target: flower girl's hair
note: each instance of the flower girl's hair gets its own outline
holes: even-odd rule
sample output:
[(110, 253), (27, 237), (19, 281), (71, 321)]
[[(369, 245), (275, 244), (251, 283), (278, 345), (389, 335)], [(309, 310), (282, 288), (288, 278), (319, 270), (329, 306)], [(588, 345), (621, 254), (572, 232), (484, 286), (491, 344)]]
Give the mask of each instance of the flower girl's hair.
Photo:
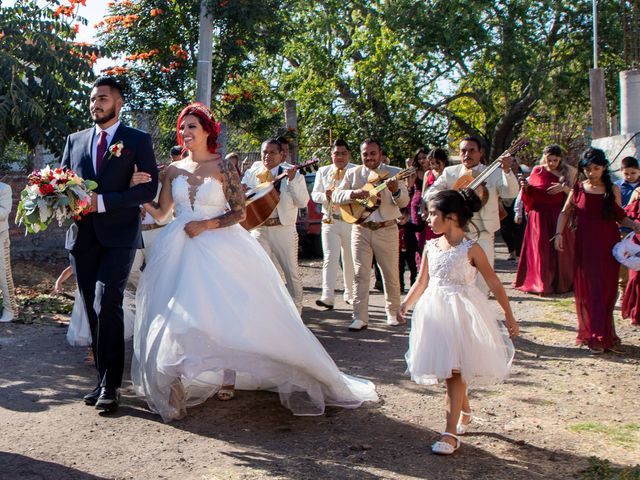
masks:
[(479, 211), (482, 207), (482, 203), (479, 197), (472, 191), (468, 189), (461, 190), (463, 191), (449, 190), (442, 191), (438, 193), (431, 199), (436, 209), (440, 211), (445, 217), (453, 213), (457, 215), (459, 228), (464, 228), (473, 216), (474, 212)]

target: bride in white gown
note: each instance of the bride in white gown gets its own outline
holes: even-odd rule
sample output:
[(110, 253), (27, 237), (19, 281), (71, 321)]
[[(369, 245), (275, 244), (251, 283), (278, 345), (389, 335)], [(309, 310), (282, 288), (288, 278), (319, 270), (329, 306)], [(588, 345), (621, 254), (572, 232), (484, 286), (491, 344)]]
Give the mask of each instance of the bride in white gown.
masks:
[(187, 407), (201, 403), (216, 393), (226, 393), (221, 399), (232, 399), (235, 385), (239, 389), (264, 389), (278, 392), (282, 404), (297, 415), (318, 415), (324, 413), (325, 406), (358, 407), (365, 401), (376, 401), (378, 397), (372, 382), (342, 374), (317, 339), (304, 325), (275, 267), (258, 242), (238, 223), (244, 216), (244, 196), (235, 168), (215, 153), (217, 126), (204, 105), (192, 104), (183, 110), (178, 121), (178, 140), (190, 152), (189, 157), (168, 167), (157, 208), (147, 205), (146, 209), (158, 218), (168, 215), (175, 207), (175, 220), (165, 227), (152, 248), (137, 293), (132, 378), (136, 392), (145, 396), (150, 408), (161, 415), (165, 422), (184, 417)]

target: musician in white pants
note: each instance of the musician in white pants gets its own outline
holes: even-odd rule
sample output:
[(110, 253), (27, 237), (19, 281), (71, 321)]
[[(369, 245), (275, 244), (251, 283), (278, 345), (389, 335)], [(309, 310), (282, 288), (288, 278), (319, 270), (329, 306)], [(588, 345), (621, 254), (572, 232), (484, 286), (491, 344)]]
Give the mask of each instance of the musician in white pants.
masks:
[[(470, 238), (475, 239), (487, 256), (489, 262), (493, 267), (495, 256), (495, 232), (500, 229), (499, 209), (498, 204), (500, 198), (507, 199), (515, 198), (519, 191), (519, 183), (511, 168), (513, 157), (509, 156), (500, 157), (501, 167), (488, 177), (485, 183), (488, 193), (487, 203), (480, 210), (474, 214), (468, 227)], [(482, 141), (478, 138), (473, 136), (467, 136), (462, 139), (459, 145), (461, 164), (447, 167), (430, 188), (425, 191), (423, 201), (427, 202), (439, 192), (451, 188), (460, 177), (471, 174), (475, 176), (488, 167), (481, 162), (485, 152)], [(477, 286), (488, 295), (489, 289), (482, 276), (478, 275), (476, 279)]]
[(258, 240), (268, 254), (281, 268), (284, 274), (287, 288), (299, 312), (302, 312), (303, 287), (298, 268), (298, 237), (296, 229), (296, 222), (299, 209), (307, 206), (310, 198), (304, 177), (291, 165), (283, 162), (283, 155), (280, 143), (273, 138), (264, 142), (261, 147), (261, 162), (255, 162), (244, 174), (242, 182), (247, 188), (253, 188), (262, 183), (271, 181), (285, 171), (289, 172), (279, 185), (280, 199), (275, 209), (268, 220), (259, 227), (251, 231), (252, 236)]
[(399, 238), (397, 220), (401, 215), (400, 208), (404, 208), (409, 202), (409, 198), (406, 183), (393, 178), (401, 169), (383, 164), (380, 145), (375, 139), (367, 139), (361, 144), (360, 151), (362, 164), (347, 171), (344, 178), (333, 195), (335, 204), (348, 204), (357, 199), (368, 199), (371, 193), (365, 188), (370, 181), (387, 178), (386, 188), (379, 193), (379, 203), (365, 220), (354, 225), (352, 229), (352, 250), (354, 259), (355, 283), (352, 321), (349, 331), (359, 331), (367, 328), (369, 315), (369, 295), (372, 263), (374, 255), (382, 272), (387, 321), (387, 325), (398, 326), (397, 313), (400, 307), (399, 254)]
[(356, 166), (349, 162), (350, 152), (347, 144), (344, 140), (338, 139), (333, 143), (331, 152), (332, 164), (320, 168), (316, 174), (314, 186), (311, 195), (312, 200), (322, 206), (323, 219), (321, 229), (321, 235), (323, 254), (322, 291), (320, 299), (316, 300), (316, 305), (333, 310), (339, 261), (342, 257), (342, 263), (344, 286), (343, 298), (346, 303), (352, 304), (353, 300), (354, 276), (354, 270), (351, 246), (352, 225), (342, 220), (340, 214), (339, 206), (333, 203), (332, 198), (333, 192), (343, 179), (346, 170)]
[(2, 249), (0, 263), (0, 291), (2, 292), (3, 304), (3, 310), (0, 322), (11, 322), (17, 314), (17, 305), (11, 268), (9, 230), (8, 218), (11, 212), (12, 206), (12, 189), (8, 184), (0, 182), (0, 246)]

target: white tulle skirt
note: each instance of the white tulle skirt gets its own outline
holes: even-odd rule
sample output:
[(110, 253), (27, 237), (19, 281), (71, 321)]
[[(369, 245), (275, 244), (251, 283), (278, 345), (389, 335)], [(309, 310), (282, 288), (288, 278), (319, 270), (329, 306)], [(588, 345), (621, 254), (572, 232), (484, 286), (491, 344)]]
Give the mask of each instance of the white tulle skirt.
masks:
[(486, 296), (474, 285), (450, 287), (431, 283), (417, 303), (413, 312), (408, 352), (406, 353), (407, 371), (415, 383), (429, 385), (451, 377), (452, 371), (459, 371), (464, 381), (471, 386), (498, 383), (508, 376), (514, 354), (514, 347), (503, 324), (497, 320)]
[(378, 400), (374, 385), (369, 381), (342, 374), (319, 342), (303, 323), (275, 267), (258, 242), (239, 225), (205, 232), (191, 239), (183, 231), (186, 221), (180, 217), (164, 228), (154, 244), (140, 281), (137, 295), (132, 378), (136, 392), (146, 397), (149, 407), (167, 421), (183, 417), (187, 407), (202, 403), (220, 389), (224, 370), (236, 371), (236, 388), (278, 391), (282, 404), (297, 415), (320, 415), (327, 405), (354, 408), (366, 401)]
[[(70, 319), (66, 337), (68, 343), (72, 346), (91, 346), (92, 338), (87, 314), (84, 306), (84, 302), (77, 288), (74, 295), (74, 303)], [(134, 328), (135, 314), (134, 310), (135, 298), (131, 293), (125, 291), (123, 308), (124, 314), (124, 339), (128, 340), (132, 337)]]

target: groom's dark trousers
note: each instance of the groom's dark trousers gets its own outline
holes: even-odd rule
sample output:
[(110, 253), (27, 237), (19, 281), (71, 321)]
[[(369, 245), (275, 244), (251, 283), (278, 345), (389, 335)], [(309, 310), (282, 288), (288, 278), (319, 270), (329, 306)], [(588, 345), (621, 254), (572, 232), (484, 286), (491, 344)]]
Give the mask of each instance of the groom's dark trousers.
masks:
[[(67, 234), (66, 248), (70, 249), (70, 258), (89, 321), (92, 337), (92, 348), (98, 375), (98, 386), (117, 389), (121, 386), (124, 364), (124, 340), (123, 301), (124, 291), (134, 258), (135, 250), (142, 247), (142, 238), (140, 232), (140, 205), (153, 200), (157, 190), (157, 169), (150, 135), (120, 123), (109, 146), (122, 142), (124, 148), (119, 156), (112, 154), (107, 147), (99, 173), (94, 171), (92, 156), (92, 142), (96, 140), (94, 127), (68, 136), (61, 166), (70, 168), (83, 178), (94, 180), (99, 184), (95, 192), (102, 195), (105, 209), (103, 213), (93, 212), (76, 221)], [(134, 171), (134, 164), (141, 171), (150, 173), (152, 182), (128, 187)]]

